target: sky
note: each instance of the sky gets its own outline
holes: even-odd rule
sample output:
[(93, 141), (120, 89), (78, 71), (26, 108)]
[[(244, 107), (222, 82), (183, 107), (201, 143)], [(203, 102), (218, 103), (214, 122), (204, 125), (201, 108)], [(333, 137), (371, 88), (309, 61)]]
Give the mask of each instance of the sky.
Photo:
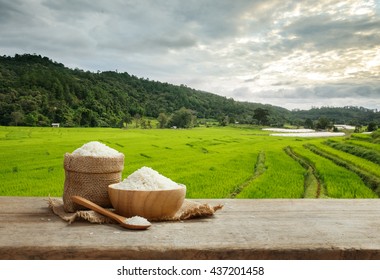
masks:
[(178, 85), (183, 84), (196, 89), (210, 92), (236, 100), (270, 104), (290, 109), (307, 109), (324, 106), (362, 106), (366, 108), (380, 110), (380, 0), (290, 0), (159, 0), (0, 0), (0, 55), (37, 54), (48, 57), (71, 68), (78, 68), (87, 71), (116, 71), (154, 80)]

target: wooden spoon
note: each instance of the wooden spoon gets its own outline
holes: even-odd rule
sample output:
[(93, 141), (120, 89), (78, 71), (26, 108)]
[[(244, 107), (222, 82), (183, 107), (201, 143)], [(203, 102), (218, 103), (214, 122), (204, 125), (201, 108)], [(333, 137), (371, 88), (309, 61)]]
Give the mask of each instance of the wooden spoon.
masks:
[(131, 229), (138, 230), (142, 230), (146, 229), (151, 226), (151, 222), (147, 221), (141, 224), (132, 224), (128, 223), (128, 218), (124, 217), (112, 212), (107, 210), (100, 206), (82, 197), (78, 196), (72, 196), (71, 199), (76, 203), (88, 208), (92, 210), (108, 217), (120, 223), (120, 225), (126, 228)]

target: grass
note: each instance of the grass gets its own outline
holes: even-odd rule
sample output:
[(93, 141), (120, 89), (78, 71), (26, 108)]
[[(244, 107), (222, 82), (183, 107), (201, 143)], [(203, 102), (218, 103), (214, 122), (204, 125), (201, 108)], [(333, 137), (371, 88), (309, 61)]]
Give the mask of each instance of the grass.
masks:
[[(353, 186), (365, 185), (357, 175), (343, 167), (338, 166), (330, 160), (316, 155), (302, 146), (306, 143), (332, 150), (345, 156), (354, 156), (321, 144), (326, 139), (305, 139), (273, 137), (266, 132), (248, 127), (231, 127), (195, 128), (190, 130), (154, 129), (146, 129), (74, 128), (0, 127), (0, 195), (19, 196), (61, 196), (63, 192), (64, 177), (63, 160), (64, 154), (72, 151), (90, 141), (99, 141), (125, 154), (125, 164), (122, 176), (124, 178), (142, 166), (149, 166), (175, 181), (187, 185), (187, 198), (301, 198), (305, 196), (305, 170), (299, 163), (284, 152), (285, 146), (291, 146), (294, 151), (303, 157), (306, 156), (315, 166), (315, 172), (320, 175), (326, 187), (329, 197), (372, 197), (358, 191), (353, 195), (349, 189)], [(356, 160), (367, 166), (368, 161), (356, 156)], [(372, 169), (379, 165), (370, 162)], [(331, 174), (326, 171), (329, 166)], [(344, 174), (341, 178), (338, 174)]]
[(265, 153), (264, 151), (260, 151), (257, 157), (256, 163), (254, 169), (253, 175), (246, 181), (244, 182), (240, 185), (238, 185), (230, 195), (230, 198), (234, 198), (242, 192), (242, 190), (250, 184), (252, 183), (252, 181), (256, 179), (265, 172), (266, 168), (265, 161)]
[(248, 136), (240, 136), (240, 130), (230, 129), (210, 129), (174, 130), (149, 130), (133, 129), (129, 130), (94, 128), (71, 128), (71, 129), (0, 127), (0, 178), (1, 182), (0, 195), (53, 196), (62, 196), (64, 179), (63, 157), (66, 152), (71, 152), (85, 143), (92, 140), (100, 141), (125, 154), (125, 165), (122, 177), (125, 177), (142, 166), (150, 166), (164, 175), (187, 185), (188, 189), (187, 197), (228, 197), (234, 185), (239, 184), (251, 175), (256, 153), (248, 150), (251, 145)]
[(349, 144), (353, 144), (354, 145), (363, 147), (371, 150), (376, 151), (379, 153), (380, 153), (380, 145), (375, 143), (365, 142), (367, 141), (349, 140), (344, 141)]
[(378, 177), (380, 177), (380, 170), (379, 165), (363, 158), (359, 156), (354, 155), (347, 153), (346, 152), (337, 150), (322, 143), (318, 143), (314, 145), (320, 150), (332, 155), (335, 158), (341, 159), (349, 163), (349, 165), (355, 166), (361, 169)]
[[(339, 166), (344, 168), (357, 174), (366, 185), (378, 195), (380, 195), (380, 178), (365, 169), (367, 166), (365, 160), (358, 158), (356, 162), (349, 160), (351, 156), (339, 151), (335, 151), (331, 147), (332, 151), (329, 151), (320, 147), (313, 145), (305, 145), (305, 147), (314, 153), (329, 160)], [(335, 176), (339, 175), (339, 177), (336, 177), (335, 180), (341, 180), (346, 177), (342, 177), (343, 173), (334, 172)], [(349, 187), (353, 186), (352, 180), (349, 180)], [(346, 197), (342, 193), (340, 197)], [(328, 194), (330, 195), (331, 190), (328, 190)], [(339, 192), (342, 192), (342, 189), (339, 189)], [(362, 197), (359, 194), (358, 197)]]
[(377, 164), (380, 164), (380, 152), (369, 147), (341, 142), (337, 142), (332, 140), (328, 140), (324, 142), (323, 143), (333, 148), (365, 159)]
[(340, 198), (376, 198), (377, 196), (363, 181), (358, 175), (344, 167), (338, 165), (332, 161), (317, 154), (302, 146), (293, 148), (295, 153), (300, 156), (308, 162), (315, 168), (316, 172), (315, 174), (320, 182), (322, 189), (321, 197)]
[(266, 151), (266, 170), (263, 174), (242, 190), (242, 192), (236, 197), (241, 198), (245, 197), (266, 198), (303, 198), (304, 188), (303, 168), (300, 165), (285, 154), (282, 149), (275, 148), (277, 149), (271, 149)]
[(283, 149), (288, 155), (299, 163), (306, 171), (304, 175), (304, 193), (303, 198), (326, 198), (326, 192), (324, 188), (321, 180), (314, 163), (309, 158), (302, 156), (294, 151), (291, 147), (288, 146)]

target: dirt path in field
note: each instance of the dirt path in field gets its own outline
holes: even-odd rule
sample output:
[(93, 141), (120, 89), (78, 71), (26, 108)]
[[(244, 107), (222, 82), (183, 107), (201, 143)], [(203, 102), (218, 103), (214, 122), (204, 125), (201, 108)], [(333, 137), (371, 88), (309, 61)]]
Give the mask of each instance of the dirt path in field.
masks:
[(265, 162), (265, 152), (263, 151), (261, 151), (258, 155), (252, 176), (240, 185), (236, 187), (232, 193), (230, 194), (230, 198), (234, 198), (246, 187), (254, 180), (264, 173), (266, 169)]
[[(305, 187), (305, 194), (307, 191), (309, 187), (310, 189), (310, 181), (312, 182), (316, 182), (317, 185), (315, 193), (315, 198), (320, 198), (322, 189), (322, 185), (320, 180), (317, 175), (317, 171), (315, 167), (311, 164), (304, 158), (298, 155), (297, 155), (289, 146), (284, 148), (284, 151), (291, 157), (299, 163), (308, 172), (305, 176), (304, 189)], [(310, 175), (313, 178), (309, 178)]]

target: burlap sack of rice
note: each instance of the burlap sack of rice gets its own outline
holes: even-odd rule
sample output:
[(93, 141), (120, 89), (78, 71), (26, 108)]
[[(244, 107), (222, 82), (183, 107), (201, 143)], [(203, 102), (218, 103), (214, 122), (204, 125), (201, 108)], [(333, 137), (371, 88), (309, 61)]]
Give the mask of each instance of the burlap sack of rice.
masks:
[(64, 161), (65, 177), (63, 197), (64, 210), (67, 212), (75, 212), (79, 210), (87, 208), (74, 203), (70, 198), (75, 195), (83, 197), (103, 207), (112, 207), (108, 194), (108, 185), (121, 182), (122, 171), (124, 167), (124, 156), (123, 154), (113, 157), (103, 157), (81, 156), (66, 153), (64, 157)]

